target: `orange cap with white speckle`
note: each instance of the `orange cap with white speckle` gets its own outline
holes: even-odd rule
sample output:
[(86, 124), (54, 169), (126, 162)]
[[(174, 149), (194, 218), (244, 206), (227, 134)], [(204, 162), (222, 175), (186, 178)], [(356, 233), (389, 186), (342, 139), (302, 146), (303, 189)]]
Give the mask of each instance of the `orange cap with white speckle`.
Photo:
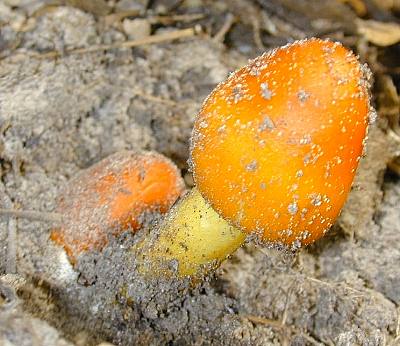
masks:
[(203, 197), (208, 200), (217, 212), (232, 224), (249, 233), (256, 232), (265, 241), (278, 242), (295, 247), (313, 242), (324, 234), (334, 222), (344, 203), (351, 186), (362, 151), (367, 129), (370, 110), (368, 83), (365, 69), (360, 64), (354, 54), (338, 43), (316, 39), (310, 39), (297, 42), (264, 54), (233, 74), (216, 88), (206, 100), (196, 120), (193, 132), (191, 157), (196, 184)]
[(80, 254), (92, 250), (100, 250), (107, 245), (109, 236), (112, 235), (116, 236), (127, 230), (135, 231), (142, 226), (145, 213), (157, 212), (162, 214), (166, 213), (173, 204), (185, 191), (184, 182), (177, 167), (168, 159), (162, 155), (154, 152), (140, 152), (122, 151), (114, 154), (81, 172), (70, 181), (60, 196), (57, 209), (65, 215), (63, 225), (59, 228), (52, 231), (51, 239), (64, 247), (71, 261), (74, 262)]

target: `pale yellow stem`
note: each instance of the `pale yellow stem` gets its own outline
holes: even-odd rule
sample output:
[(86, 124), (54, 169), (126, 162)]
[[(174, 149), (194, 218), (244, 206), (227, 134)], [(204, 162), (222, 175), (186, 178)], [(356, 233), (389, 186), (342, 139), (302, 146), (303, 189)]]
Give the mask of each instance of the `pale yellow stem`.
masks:
[(182, 277), (187, 276), (203, 275), (204, 273), (214, 269), (240, 246), (245, 242), (246, 234), (228, 224), (224, 219), (220, 217), (204, 199), (195, 187), (174, 207), (158, 230), (158, 236), (154, 239), (145, 240), (140, 246), (142, 248), (146, 265), (145, 270), (148, 274), (165, 275), (175, 274)]

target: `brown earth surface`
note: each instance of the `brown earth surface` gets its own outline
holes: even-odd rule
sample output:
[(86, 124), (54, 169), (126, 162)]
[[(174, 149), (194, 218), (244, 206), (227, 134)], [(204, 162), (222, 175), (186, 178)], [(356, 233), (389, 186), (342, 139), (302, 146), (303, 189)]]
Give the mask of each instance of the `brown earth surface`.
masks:
[(338, 40), (355, 51), (373, 72), (373, 102), (379, 117), (370, 130), (366, 153), (361, 162), (352, 191), (339, 219), (325, 238), (293, 255), (286, 254), (249, 243), (237, 251), (216, 273), (194, 288), (184, 281), (162, 279), (145, 282), (137, 272), (133, 246), (149, 233), (161, 216), (148, 214), (144, 228), (134, 236), (127, 232), (110, 242), (102, 252), (93, 251), (81, 257), (75, 269), (70, 266), (64, 252), (49, 240), (51, 223), (29, 219), (0, 217), (0, 345), (210, 345), (400, 345), (400, 133), (399, 110), (400, 66), (400, 1), (234, 0), (230, 1), (180, 0), (61, 1), (1, 0), (0, 5), (0, 208), (51, 212), (55, 210), (57, 197), (70, 178), (83, 169), (120, 150), (155, 150), (172, 159), (180, 168), (188, 186), (193, 185), (187, 165), (192, 124), (204, 98), (229, 73), (264, 51), (297, 39), (314, 36)]

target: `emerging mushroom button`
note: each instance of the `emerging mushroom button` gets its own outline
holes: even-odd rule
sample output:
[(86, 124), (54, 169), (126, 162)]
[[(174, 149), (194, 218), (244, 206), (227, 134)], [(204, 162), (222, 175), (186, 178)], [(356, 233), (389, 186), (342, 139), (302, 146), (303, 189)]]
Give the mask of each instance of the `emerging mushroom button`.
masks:
[(184, 183), (177, 168), (171, 161), (160, 154), (153, 152), (140, 152), (122, 151), (114, 154), (81, 172), (70, 181), (61, 195), (58, 202), (58, 211), (65, 215), (64, 222), (61, 227), (52, 231), (51, 239), (64, 247), (72, 264), (76, 261), (79, 255), (90, 250), (100, 250), (107, 245), (109, 235), (118, 235), (127, 230), (136, 231), (142, 226), (143, 217), (145, 213), (165, 213), (184, 191)]
[(263, 241), (278, 242), (294, 248), (311, 243), (321, 237), (332, 226), (344, 203), (351, 186), (362, 151), (367, 131), (369, 109), (369, 87), (365, 71), (354, 55), (340, 44), (316, 39), (311, 39), (297, 42), (264, 54), (233, 74), (216, 88), (206, 100), (195, 122), (192, 139), (192, 162), (195, 181), (201, 194), (221, 216), (233, 225), (248, 233), (256, 232)]

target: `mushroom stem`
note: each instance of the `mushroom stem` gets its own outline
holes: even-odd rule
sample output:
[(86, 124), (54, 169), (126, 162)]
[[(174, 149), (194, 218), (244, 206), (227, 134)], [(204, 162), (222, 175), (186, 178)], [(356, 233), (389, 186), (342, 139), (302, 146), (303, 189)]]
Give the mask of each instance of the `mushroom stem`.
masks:
[(204, 199), (195, 187), (189, 193), (176, 204), (158, 230), (156, 239), (151, 237), (144, 239), (140, 246), (142, 250), (145, 267), (145, 272), (161, 276), (175, 274), (179, 277), (201, 275), (214, 269), (232, 253), (243, 244), (246, 238), (246, 234), (231, 225), (218, 215)]

